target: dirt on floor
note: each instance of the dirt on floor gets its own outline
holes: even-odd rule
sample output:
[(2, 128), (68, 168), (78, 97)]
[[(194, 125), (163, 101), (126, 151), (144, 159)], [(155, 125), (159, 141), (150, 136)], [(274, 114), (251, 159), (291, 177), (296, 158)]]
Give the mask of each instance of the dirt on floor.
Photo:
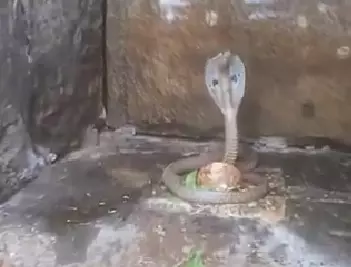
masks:
[[(207, 150), (215, 143), (198, 143), (173, 139), (136, 136), (114, 133), (103, 136), (100, 147), (91, 146), (70, 155), (60, 162), (45, 169), (38, 178), (0, 207), (0, 249), (6, 259), (14, 266), (34, 267), (79, 266), (173, 267), (182, 265), (192, 252), (201, 251), (205, 266), (350, 266), (351, 217), (347, 215), (350, 202), (348, 198), (351, 162), (351, 155), (325, 150), (286, 150), (275, 151), (257, 148), (260, 154), (259, 167), (270, 176), (272, 189), (269, 195), (257, 202), (239, 205), (200, 205), (187, 203), (170, 194), (160, 181), (162, 170), (168, 163), (182, 156)], [(339, 193), (325, 195), (333, 190)]]

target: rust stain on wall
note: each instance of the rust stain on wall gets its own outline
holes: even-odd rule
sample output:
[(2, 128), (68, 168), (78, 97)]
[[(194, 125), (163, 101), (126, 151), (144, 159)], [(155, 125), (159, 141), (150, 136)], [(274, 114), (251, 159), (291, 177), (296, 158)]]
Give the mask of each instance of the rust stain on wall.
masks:
[[(240, 112), (240, 125), (241, 133), (247, 136), (270, 135), (301, 136), (324, 136), (351, 142), (351, 120), (347, 115), (351, 113), (350, 76), (351, 60), (348, 54), (351, 43), (350, 31), (351, 13), (351, 4), (345, 2), (333, 7), (317, 1), (276, 1), (266, 4), (248, 4), (249, 1), (209, 1), (178, 7), (178, 18), (170, 22), (165, 19), (167, 15), (157, 1), (135, 0), (124, 8), (128, 11), (122, 20), (108, 20), (110, 29), (123, 26), (124, 33), (115, 49), (110, 48), (110, 77), (119, 77), (124, 73), (124, 83), (118, 85), (109, 82), (112, 105), (120, 105), (116, 100), (121, 91), (126, 93), (125, 103), (129, 121), (144, 129), (166, 132), (197, 135), (216, 135), (223, 126), (222, 115), (210, 98), (205, 87), (203, 73), (206, 59), (228, 49), (240, 55), (247, 67), (247, 95), (244, 100)], [(306, 102), (313, 103), (313, 116), (308, 118), (301, 112)], [(125, 58), (124, 65), (119, 63), (120, 55), (115, 51), (122, 51)], [(117, 116), (112, 112), (109, 117), (110, 123), (117, 121)], [(118, 42), (112, 35), (107, 37), (110, 44)], [(122, 8), (116, 11), (116, 18), (121, 12)]]

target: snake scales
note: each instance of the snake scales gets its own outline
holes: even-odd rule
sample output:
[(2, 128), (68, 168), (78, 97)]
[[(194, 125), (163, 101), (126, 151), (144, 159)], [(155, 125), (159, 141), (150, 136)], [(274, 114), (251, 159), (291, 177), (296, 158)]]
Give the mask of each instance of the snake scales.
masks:
[[(222, 151), (217, 151), (196, 156), (180, 159), (168, 165), (163, 172), (162, 179), (165, 184), (172, 193), (187, 201), (208, 204), (223, 204), (251, 202), (264, 196), (268, 190), (268, 182), (266, 178), (250, 171), (256, 167), (257, 161), (257, 155), (255, 151), (249, 147), (244, 145), (239, 146), (237, 124), (237, 114), (240, 103), (245, 91), (245, 67), (239, 57), (231, 55), (230, 52), (226, 52), (209, 59), (206, 64), (205, 73), (206, 84), (210, 95), (225, 116), (226, 131), (225, 136), (225, 150), (224, 157)], [(182, 183), (182, 175), (188, 172), (208, 164), (217, 161), (223, 161), (229, 164), (235, 164), (242, 174), (242, 180), (250, 183), (254, 187), (250, 187), (245, 191), (235, 191), (221, 192), (202, 189), (192, 189), (185, 187)]]

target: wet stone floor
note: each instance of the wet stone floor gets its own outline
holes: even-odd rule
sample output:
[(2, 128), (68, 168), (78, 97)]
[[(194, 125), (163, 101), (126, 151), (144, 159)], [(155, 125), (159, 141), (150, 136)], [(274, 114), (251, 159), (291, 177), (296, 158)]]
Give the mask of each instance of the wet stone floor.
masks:
[(258, 202), (244, 205), (228, 205), (216, 206), (188, 204), (170, 195), (160, 182), (161, 171), (168, 163), (180, 157), (204, 151), (215, 143), (194, 143), (180, 140), (132, 136), (121, 134), (105, 134), (99, 147), (87, 147), (70, 155), (59, 163), (46, 167), (38, 178), (0, 207), (0, 253), (3, 260), (2, 266), (47, 267), (66, 266), (133, 267), (144, 266), (167, 267), (180, 266), (194, 248), (203, 252), (206, 267), (217, 266), (351, 266), (351, 199), (350, 187), (351, 155), (328, 151), (260, 152), (259, 168), (271, 177), (272, 191), (266, 198)]

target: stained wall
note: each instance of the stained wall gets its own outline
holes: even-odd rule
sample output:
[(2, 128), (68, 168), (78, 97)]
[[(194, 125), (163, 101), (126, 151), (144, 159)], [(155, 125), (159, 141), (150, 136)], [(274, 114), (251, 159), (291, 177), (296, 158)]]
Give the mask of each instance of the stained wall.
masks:
[(204, 82), (204, 65), (207, 58), (227, 49), (241, 56), (247, 67), (247, 95), (243, 102), (240, 113), (240, 128), (242, 135), (249, 137), (266, 135), (301, 136), (320, 136), (333, 138), (351, 143), (351, 104), (351, 60), (350, 55), (351, 35), (351, 1), (334, 1), (262, 0), (253, 1), (249, 0), (191, 1), (168, 1), (144, 0), (124, 1), (108, 0), (107, 32), (108, 68), (108, 88), (111, 101), (109, 107), (109, 120), (111, 124), (117, 125), (127, 121), (136, 125), (143, 130), (190, 135), (218, 135), (223, 130), (223, 119), (218, 109), (209, 97)]

